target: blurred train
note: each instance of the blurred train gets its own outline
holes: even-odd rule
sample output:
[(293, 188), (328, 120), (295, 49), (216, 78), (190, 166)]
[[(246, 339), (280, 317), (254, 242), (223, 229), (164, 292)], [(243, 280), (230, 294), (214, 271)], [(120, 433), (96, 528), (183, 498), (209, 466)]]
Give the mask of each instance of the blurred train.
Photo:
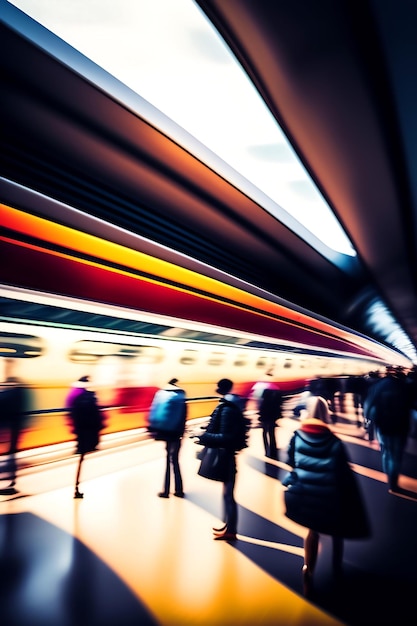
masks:
[(226, 376), (234, 381), (234, 392), (249, 399), (260, 382), (276, 382), (289, 395), (301, 391), (311, 378), (364, 374), (381, 366), (376, 359), (345, 355), (337, 355), (306, 348), (302, 351), (298, 348), (283, 344), (251, 341), (242, 334), (234, 337), (193, 330), (164, 327), (157, 337), (145, 332), (139, 335), (120, 330), (54, 327), (45, 325), (0, 322), (0, 380), (5, 381), (9, 377), (17, 378), (27, 390), (27, 414), (20, 448), (25, 449), (73, 440), (65, 409), (65, 400), (71, 383), (88, 374), (105, 416), (105, 433), (115, 433), (146, 427), (149, 407), (156, 390), (175, 375), (188, 396), (188, 419), (209, 416), (218, 399), (214, 392), (217, 380)]
[[(275, 380), (288, 395), (302, 390), (311, 378), (367, 373), (391, 363), (408, 366), (408, 359), (391, 348), (294, 305), (268, 292), (143, 238), (65, 207), (53, 204), (56, 215), (77, 223), (78, 229), (5, 205), (0, 205), (3, 230), (0, 240), (0, 251), (7, 263), (2, 264), (0, 291), (0, 381), (14, 375), (28, 388), (27, 419), (19, 447), (25, 449), (70, 441), (74, 438), (66, 418), (65, 401), (70, 385), (82, 376), (89, 375), (105, 415), (106, 433), (126, 432), (146, 427), (150, 404), (156, 390), (175, 376), (187, 393), (190, 419), (208, 416), (216, 403), (215, 386), (219, 378), (228, 377), (234, 381), (234, 392), (249, 398), (256, 383)], [(16, 199), (43, 213), (52, 202), (30, 193)]]

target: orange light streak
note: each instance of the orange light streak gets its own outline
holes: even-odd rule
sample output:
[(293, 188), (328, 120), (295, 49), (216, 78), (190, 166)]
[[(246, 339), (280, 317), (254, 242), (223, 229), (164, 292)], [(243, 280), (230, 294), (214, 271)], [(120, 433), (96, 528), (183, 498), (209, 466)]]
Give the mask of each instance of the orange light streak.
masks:
[[(157, 284), (162, 283), (168, 287), (167, 281), (175, 283), (175, 289), (179, 290), (178, 284), (182, 285), (180, 290), (185, 292), (189, 290), (193, 293), (212, 301), (218, 298), (242, 310), (246, 308), (255, 309), (260, 316), (279, 318), (286, 323), (307, 327), (318, 334), (335, 336), (334, 327), (327, 323), (222, 282), (182, 267), (146, 254), (74, 229), (24, 212), (0, 203), (1, 220), (3, 227), (21, 235), (38, 238), (42, 241), (84, 255), (93, 256), (98, 260), (94, 262), (78, 258), (80, 262), (103, 268), (100, 261), (124, 266), (126, 270), (110, 268), (114, 272), (137, 276), (128, 271), (131, 270), (147, 274), (140, 279)], [(338, 338), (375, 352), (375, 343), (365, 338), (350, 333), (338, 328)], [(71, 259), (71, 255), (48, 250), (49, 253)]]

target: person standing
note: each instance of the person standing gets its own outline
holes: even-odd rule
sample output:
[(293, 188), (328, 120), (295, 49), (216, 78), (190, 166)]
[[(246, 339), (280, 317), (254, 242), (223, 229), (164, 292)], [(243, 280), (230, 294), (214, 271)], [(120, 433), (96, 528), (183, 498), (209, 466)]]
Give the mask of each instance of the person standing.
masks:
[(276, 421), (282, 417), (282, 392), (277, 388), (266, 388), (263, 392), (260, 402), (259, 411), (259, 420), (261, 424), (265, 454), (269, 458), (277, 460), (278, 452), (276, 437)]
[(340, 579), (342, 570), (344, 538), (367, 538), (370, 533), (368, 518), (356, 478), (350, 466), (347, 454), (343, 443), (330, 429), (328, 425), (330, 418), (327, 400), (319, 396), (312, 396), (306, 400), (306, 416), (302, 416), (302, 426), (294, 432), (289, 444), (287, 463), (293, 468), (281, 482), (287, 488), (284, 494), (287, 517), (308, 529), (304, 544), (304, 559), (303, 572), (304, 594), (310, 596), (313, 586), (313, 576), (317, 560), (320, 534), (332, 536), (333, 549), (332, 560), (333, 573), (336, 581)]
[(224, 455), (225, 469), (223, 483), (223, 517), (224, 525), (220, 528), (213, 528), (215, 540), (227, 540), (232, 541), (236, 540), (238, 516), (237, 511), (237, 506), (234, 496), (234, 491), (237, 471), (236, 462), (236, 453), (247, 445), (248, 422), (236, 401), (230, 400), (233, 383), (230, 379), (221, 379), (217, 384), (216, 393), (221, 396), (218, 404), (211, 415), (210, 421), (204, 433), (199, 436), (196, 443), (212, 448), (221, 448), (225, 451)]
[(12, 376), (8, 376), (2, 386), (0, 393), (0, 423), (9, 435), (10, 439), (7, 455), (8, 459), (6, 464), (7, 472), (10, 481), (8, 489), (14, 490), (17, 478), (17, 466), (16, 457), (18, 450), (20, 438), (25, 421), (28, 408), (28, 390), (19, 378)]
[(368, 441), (373, 442), (375, 437), (374, 426), (373, 422), (370, 418), (371, 416), (368, 410), (368, 399), (369, 391), (373, 384), (380, 380), (380, 376), (378, 371), (370, 371), (365, 377), (366, 387), (363, 399), (363, 423), (366, 434)]
[(88, 389), (90, 382), (89, 376), (83, 376), (72, 385), (66, 400), (66, 407), (68, 411), (71, 422), (73, 433), (76, 435), (77, 443), (76, 453), (80, 455), (76, 475), (74, 499), (83, 498), (84, 494), (79, 491), (79, 487), (81, 468), (85, 454), (96, 450), (99, 442), (100, 432), (104, 426), (100, 409), (94, 391)]
[(408, 385), (405, 376), (402, 371), (389, 366), (384, 377), (373, 384), (368, 391), (365, 403), (365, 418), (373, 427), (380, 446), (382, 457), (382, 468), (388, 479), (389, 492), (393, 493), (398, 491), (398, 480), (404, 453), (410, 428), (411, 411), (413, 400), (413, 391), (412, 386)]
[(149, 431), (156, 440), (161, 440), (166, 442), (166, 461), (165, 476), (163, 490), (157, 494), (159, 497), (168, 498), (170, 494), (171, 468), (173, 472), (175, 489), (174, 496), (184, 498), (183, 484), (179, 461), (179, 455), (182, 439), (184, 434), (187, 415), (186, 395), (184, 390), (177, 386), (178, 379), (172, 378), (168, 383), (166, 387), (157, 391), (152, 402), (149, 415)]

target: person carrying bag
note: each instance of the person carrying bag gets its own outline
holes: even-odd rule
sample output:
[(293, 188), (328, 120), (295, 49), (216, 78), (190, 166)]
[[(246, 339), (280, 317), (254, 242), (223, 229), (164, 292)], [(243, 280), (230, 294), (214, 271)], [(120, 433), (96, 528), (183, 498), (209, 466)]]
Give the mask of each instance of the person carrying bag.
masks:
[(222, 396), (213, 412), (206, 430), (198, 439), (196, 443), (203, 444), (205, 448), (200, 456), (202, 462), (197, 474), (209, 479), (223, 482), (224, 524), (221, 528), (214, 528), (214, 540), (236, 540), (237, 524), (237, 507), (234, 497), (234, 492), (236, 473), (236, 453), (247, 445), (248, 422), (238, 404), (226, 398), (232, 389), (233, 383), (228, 379), (223, 379), (218, 382), (216, 393)]

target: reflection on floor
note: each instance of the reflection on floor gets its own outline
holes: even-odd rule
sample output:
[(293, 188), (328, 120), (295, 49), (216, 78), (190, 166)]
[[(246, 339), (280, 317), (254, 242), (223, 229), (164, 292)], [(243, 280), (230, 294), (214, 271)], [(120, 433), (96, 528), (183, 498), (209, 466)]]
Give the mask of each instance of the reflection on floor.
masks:
[(87, 626), (124, 624), (133, 626), (139, 624), (152, 626), (156, 623), (147, 610), (106, 564), (76, 538), (46, 521), (28, 512), (0, 516), (1, 581), (0, 588), (0, 612), (2, 625), (23, 624), (38, 626), (66, 624), (77, 624)]
[(211, 527), (219, 524), (221, 512), (221, 485), (198, 477), (197, 446), (186, 437), (180, 455), (186, 498), (158, 499), (164, 473), (164, 443), (148, 441), (97, 452), (86, 458), (82, 478), (83, 500), (73, 500), (73, 485), (77, 459), (50, 463), (19, 473), (16, 493), (0, 494), (0, 622), (2, 626), (148, 625), (239, 625), (388, 624), (407, 623), (409, 613), (414, 614), (414, 596), (417, 579), (415, 564), (417, 541), (417, 457), (409, 452), (404, 464), (408, 472), (399, 479), (405, 491), (400, 495), (389, 495), (377, 445), (367, 442), (355, 422), (342, 416), (333, 428), (345, 441), (368, 505), (373, 531), (370, 541), (345, 541), (345, 574), (342, 588), (336, 588), (330, 577), (330, 541), (325, 537), (317, 568), (315, 596), (308, 602), (302, 597), (301, 570), (305, 529), (289, 521), (284, 514), (283, 491), (280, 480), (285, 470), (285, 448), (298, 421), (287, 417), (277, 430), (280, 453), (278, 462), (265, 458), (260, 429), (252, 428), (249, 448), (240, 454), (236, 494), (239, 505), (239, 534), (236, 543), (213, 542)]

